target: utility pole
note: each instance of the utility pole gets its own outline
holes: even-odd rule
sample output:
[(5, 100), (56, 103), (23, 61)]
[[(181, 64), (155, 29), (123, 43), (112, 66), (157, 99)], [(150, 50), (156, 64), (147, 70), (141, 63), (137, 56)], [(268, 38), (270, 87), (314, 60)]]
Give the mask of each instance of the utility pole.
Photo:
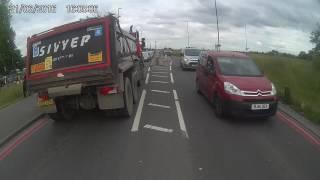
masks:
[(155, 39), (155, 51), (157, 48), (157, 41)]
[(215, 1), (215, 5), (216, 19), (217, 28), (218, 36), (218, 44), (216, 46), (217, 51), (220, 51), (220, 46), (221, 48), (220, 41), (219, 27), (218, 14), (216, 2), (216, 0)]
[(187, 47), (190, 47), (189, 40), (189, 21), (187, 21), (187, 38), (188, 42)]
[(118, 15), (117, 13), (118, 20), (120, 17), (120, 10), (123, 8), (118, 8), (118, 13), (117, 11)]

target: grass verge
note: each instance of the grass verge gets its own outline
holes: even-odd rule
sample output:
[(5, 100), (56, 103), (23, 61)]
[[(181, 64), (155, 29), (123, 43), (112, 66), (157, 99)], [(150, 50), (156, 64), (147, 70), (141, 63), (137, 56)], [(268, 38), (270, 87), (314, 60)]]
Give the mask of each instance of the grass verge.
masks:
[(13, 103), (14, 103), (23, 98), (23, 91), (22, 84), (13, 84), (7, 87), (4, 87), (0, 88), (0, 109), (1, 109)]
[(275, 85), (278, 91), (279, 98), (284, 98), (284, 89), (286, 88), (290, 90), (290, 96), (287, 100), (289, 104), (294, 109), (299, 112), (303, 113), (304, 116), (311, 120), (315, 122), (320, 123), (320, 94), (319, 96), (320, 88), (320, 71), (315, 69), (312, 65), (312, 62), (295, 58), (290, 58), (286, 57), (276, 56), (261, 54), (249, 54), (256, 62), (260, 68), (264, 71), (266, 75)]

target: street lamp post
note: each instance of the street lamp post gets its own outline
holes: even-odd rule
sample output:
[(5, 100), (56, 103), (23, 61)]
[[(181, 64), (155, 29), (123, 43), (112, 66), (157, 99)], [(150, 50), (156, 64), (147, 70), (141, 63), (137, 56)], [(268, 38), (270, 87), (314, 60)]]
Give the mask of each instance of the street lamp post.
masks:
[(119, 20), (120, 17), (120, 10), (123, 8), (118, 8), (117, 13), (118, 13), (117, 16)]

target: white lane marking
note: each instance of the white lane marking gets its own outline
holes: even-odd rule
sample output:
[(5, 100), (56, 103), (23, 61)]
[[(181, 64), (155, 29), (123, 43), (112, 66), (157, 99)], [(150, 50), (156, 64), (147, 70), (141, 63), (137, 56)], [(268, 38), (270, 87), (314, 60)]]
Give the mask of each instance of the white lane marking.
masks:
[(150, 81), (153, 83), (167, 83), (169, 82), (163, 81)]
[(138, 131), (140, 121), (142, 112), (143, 106), (145, 99), (146, 95), (146, 91), (145, 88), (142, 92), (142, 93), (139, 103), (137, 111), (134, 119), (134, 123), (133, 123), (131, 131), (133, 132)]
[(161, 73), (159, 74), (164, 73), (169, 73), (167, 72), (151, 72), (154, 73)]
[(150, 66), (148, 69), (148, 72), (150, 72)]
[(174, 98), (174, 100), (178, 100), (178, 98), (176, 90), (173, 90)]
[(152, 106), (159, 107), (168, 109), (172, 107), (164, 105), (162, 105), (158, 104), (150, 103), (147, 105)]
[(156, 77), (167, 78), (168, 76), (155, 75), (151, 75), (151, 76)]
[(147, 78), (146, 76), (145, 84), (148, 84), (149, 80), (149, 73), (147, 73)]
[(146, 128), (159, 131), (164, 132), (171, 133), (174, 131), (172, 129), (162, 128), (164, 127), (155, 126), (147, 124), (143, 127)]
[(172, 66), (170, 64), (170, 71), (172, 71)]
[(151, 90), (152, 92), (165, 93), (167, 94), (171, 92), (168, 91), (164, 91), (158, 90)]
[(178, 98), (178, 96), (175, 90), (173, 90), (173, 93), (177, 95), (173, 95), (176, 96), (175, 99), (175, 103), (177, 111), (179, 123), (181, 131), (183, 131), (183, 132), (186, 137), (187, 138), (188, 138), (188, 134), (186, 128), (185, 122), (183, 116), (180, 105)]
[(171, 72), (170, 75), (171, 83), (174, 84), (173, 74)]

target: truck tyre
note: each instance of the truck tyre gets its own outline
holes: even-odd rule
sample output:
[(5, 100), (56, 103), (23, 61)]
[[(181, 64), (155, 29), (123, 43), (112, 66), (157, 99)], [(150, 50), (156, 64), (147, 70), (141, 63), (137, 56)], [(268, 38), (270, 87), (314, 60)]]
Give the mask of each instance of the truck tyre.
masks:
[(138, 101), (139, 97), (138, 87), (139, 88), (138, 86), (137, 75), (136, 76), (132, 74), (132, 79), (131, 77), (132, 83), (131, 82), (132, 86), (132, 90), (133, 98), (133, 102), (135, 105)]
[(127, 77), (125, 78), (124, 89), (125, 87), (123, 94), (125, 107), (122, 110), (122, 114), (127, 117), (130, 117), (132, 115), (133, 111), (133, 96), (131, 83), (129, 78)]

